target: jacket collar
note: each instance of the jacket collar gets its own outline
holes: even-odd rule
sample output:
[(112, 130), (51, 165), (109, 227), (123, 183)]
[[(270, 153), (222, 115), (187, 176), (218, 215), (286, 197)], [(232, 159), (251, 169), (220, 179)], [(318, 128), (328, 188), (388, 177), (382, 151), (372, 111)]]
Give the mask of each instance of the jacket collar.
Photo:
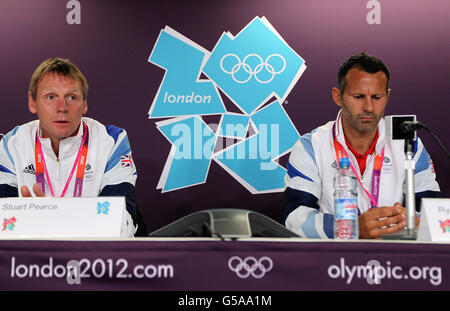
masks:
[[(58, 159), (62, 160), (68, 157), (70, 157), (77, 153), (81, 142), (84, 131), (83, 125), (83, 120), (82, 118), (76, 135), (65, 138), (60, 141)], [(53, 150), (50, 138), (45, 138), (41, 137), (40, 124), (38, 120), (36, 131), (39, 130), (40, 140), (42, 147), (46, 157), (50, 157), (52, 159), (56, 161), (57, 159), (56, 155)]]

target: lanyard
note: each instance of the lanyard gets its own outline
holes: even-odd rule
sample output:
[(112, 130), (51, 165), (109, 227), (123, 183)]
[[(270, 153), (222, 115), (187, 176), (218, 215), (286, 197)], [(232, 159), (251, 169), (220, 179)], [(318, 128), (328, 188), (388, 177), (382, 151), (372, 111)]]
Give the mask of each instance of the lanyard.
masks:
[[(371, 208), (377, 207), (378, 205), (379, 191), (381, 171), (384, 159), (385, 147), (383, 147), (381, 153), (376, 156), (374, 162), (372, 177), (372, 184), (371, 195), (363, 185), (359, 176), (356, 170), (351, 161), (350, 162), (350, 166), (358, 181), (358, 182), (371, 201)], [(333, 138), (336, 155), (336, 157), (339, 164), (340, 159), (345, 157), (349, 158), (347, 153), (341, 144), (337, 140), (335, 132), (335, 126), (333, 126)]]
[[(62, 192), (60, 197), (64, 197), (74, 173), (76, 167), (77, 169), (74, 192), (73, 197), (80, 197), (82, 193), (84, 174), (86, 163), (86, 159), (88, 150), (88, 146), (89, 136), (88, 129), (85, 123), (83, 121), (83, 127), (84, 131), (81, 144), (80, 145), (77, 156), (70, 174), (65, 186)], [(37, 183), (41, 186), (42, 191), (45, 193), (45, 178), (47, 179), (50, 190), (52, 197), (55, 197), (55, 195), (52, 184), (50, 179), (45, 161), (44, 154), (42, 150), (42, 146), (39, 137), (39, 129), (36, 133), (35, 155), (36, 165), (36, 179)]]

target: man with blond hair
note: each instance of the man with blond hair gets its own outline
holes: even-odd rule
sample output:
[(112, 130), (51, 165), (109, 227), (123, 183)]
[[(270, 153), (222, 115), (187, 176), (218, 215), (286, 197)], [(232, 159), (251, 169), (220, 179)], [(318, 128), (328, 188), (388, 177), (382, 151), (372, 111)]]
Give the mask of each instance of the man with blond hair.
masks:
[(126, 216), (122, 228), (122, 236), (132, 237), (135, 233), (139, 209), (136, 204), (135, 185), (137, 175), (127, 134), (124, 129), (110, 125), (103, 125), (97, 121), (83, 116), (88, 111), (87, 100), (88, 86), (86, 78), (76, 65), (66, 59), (55, 58), (46, 60), (38, 66), (32, 76), (28, 96), (28, 106), (30, 113), (37, 114), (38, 120), (17, 126), (3, 137), (0, 143), (0, 197), (28, 197), (33, 196), (74, 197), (121, 196), (126, 198)]

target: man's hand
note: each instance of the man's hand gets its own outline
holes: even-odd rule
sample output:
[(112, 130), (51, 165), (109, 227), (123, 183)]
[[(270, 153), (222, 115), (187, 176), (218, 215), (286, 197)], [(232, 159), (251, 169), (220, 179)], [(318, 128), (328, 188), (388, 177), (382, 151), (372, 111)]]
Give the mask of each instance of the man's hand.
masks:
[[(33, 186), (33, 191), (37, 198), (38, 197), (45, 197), (45, 195), (40, 186), (38, 183), (34, 183)], [(22, 197), (31, 197), (32, 195), (28, 187), (26, 186), (22, 186), (21, 189), (21, 193)]]
[(406, 225), (406, 209), (397, 202), (391, 207), (384, 206), (376, 208), (372, 208), (359, 216), (359, 239), (377, 239), (386, 234), (393, 233), (403, 230)]

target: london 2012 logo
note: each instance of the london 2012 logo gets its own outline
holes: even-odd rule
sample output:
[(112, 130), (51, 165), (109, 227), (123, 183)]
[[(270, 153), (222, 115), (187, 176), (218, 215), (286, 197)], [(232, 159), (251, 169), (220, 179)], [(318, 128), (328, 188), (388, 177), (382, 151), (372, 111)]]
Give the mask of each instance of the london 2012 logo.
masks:
[(3, 220), (2, 227), (2, 231), (13, 231), (15, 227), (17, 220), (14, 216), (10, 218), (4, 218)]
[(439, 224), (440, 228), (442, 231), (442, 233), (450, 233), (450, 219), (447, 219), (443, 221), (441, 220), (439, 220)]
[[(149, 62), (164, 69), (165, 74), (149, 110), (149, 119), (166, 118), (156, 123), (158, 129), (172, 145), (168, 158), (162, 172), (157, 188), (167, 192), (205, 183), (213, 160), (252, 193), (278, 192), (284, 190), (284, 176), (287, 170), (278, 163), (278, 159), (289, 152), (300, 136), (282, 105), (306, 68), (305, 62), (285, 41), (265, 17), (256, 17), (235, 36), (228, 32), (224, 32), (211, 52), (168, 26), (162, 29), (150, 55)], [(221, 118), (217, 124), (205, 123), (205, 116), (217, 115)], [(236, 112), (227, 110), (224, 103), (225, 95), (236, 107)], [(223, 147), (224, 138), (233, 140), (232, 144)]]

